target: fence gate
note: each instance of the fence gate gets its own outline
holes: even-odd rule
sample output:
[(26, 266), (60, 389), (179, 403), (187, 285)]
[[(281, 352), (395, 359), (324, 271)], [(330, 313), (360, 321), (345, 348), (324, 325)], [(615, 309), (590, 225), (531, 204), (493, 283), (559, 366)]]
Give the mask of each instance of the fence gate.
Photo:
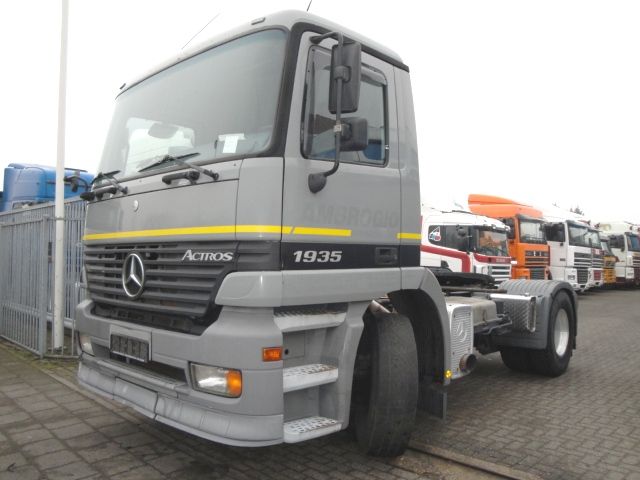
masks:
[(0, 335), (40, 355), (45, 351), (47, 296), (48, 243), (46, 239), (48, 231), (48, 218), (43, 218), (36, 220), (18, 221), (0, 226)]
[(65, 275), (64, 306), (65, 342), (63, 351), (54, 352), (52, 343), (53, 293), (55, 233), (54, 206), (49, 204), (0, 214), (0, 336), (5, 338), (41, 356), (49, 354), (66, 355), (77, 355), (77, 347), (73, 339), (75, 331), (74, 311), (80, 296), (80, 274), (82, 263), (82, 239), (85, 202), (79, 200), (65, 201)]

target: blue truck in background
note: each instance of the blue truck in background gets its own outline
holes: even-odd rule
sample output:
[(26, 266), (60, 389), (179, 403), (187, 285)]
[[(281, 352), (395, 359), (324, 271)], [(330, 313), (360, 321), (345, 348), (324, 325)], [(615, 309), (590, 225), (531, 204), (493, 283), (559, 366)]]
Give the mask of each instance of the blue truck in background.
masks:
[[(37, 204), (55, 201), (55, 188), (56, 174), (55, 167), (24, 163), (11, 163), (4, 170), (4, 185), (3, 192), (0, 192), (0, 211), (8, 211), (18, 209)], [(64, 194), (65, 198), (69, 198), (89, 190), (94, 175), (85, 170), (66, 168), (65, 173), (65, 185)]]

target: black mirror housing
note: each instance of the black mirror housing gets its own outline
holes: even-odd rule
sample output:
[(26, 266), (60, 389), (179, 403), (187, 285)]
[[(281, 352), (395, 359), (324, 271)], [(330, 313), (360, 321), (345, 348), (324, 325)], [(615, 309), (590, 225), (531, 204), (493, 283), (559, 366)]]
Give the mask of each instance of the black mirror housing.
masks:
[(506, 232), (508, 239), (513, 240), (516, 238), (515, 235), (515, 223), (513, 219), (511, 218), (501, 218), (500, 220), (506, 225), (510, 228)]
[(366, 149), (368, 145), (368, 123), (365, 118), (357, 117), (343, 118), (343, 129), (341, 135), (341, 151), (361, 151)]
[(337, 91), (335, 79), (342, 77), (341, 113), (352, 113), (357, 111), (359, 103), (359, 99), (361, 76), (361, 45), (357, 42), (345, 42), (342, 47), (342, 54), (340, 59), (338, 44), (332, 47), (331, 64), (331, 79), (329, 93), (329, 111), (333, 114), (337, 114)]

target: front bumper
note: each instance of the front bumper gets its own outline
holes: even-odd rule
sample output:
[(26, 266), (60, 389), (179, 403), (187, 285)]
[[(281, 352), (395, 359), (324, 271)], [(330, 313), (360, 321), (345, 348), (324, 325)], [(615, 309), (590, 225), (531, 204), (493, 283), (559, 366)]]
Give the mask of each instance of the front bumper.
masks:
[(263, 446), (283, 443), (283, 415), (243, 415), (217, 411), (189, 401), (189, 389), (188, 385), (152, 377), (118, 365), (114, 361), (99, 359), (83, 354), (79, 365), (78, 380), (81, 385), (94, 392), (127, 405), (151, 418), (179, 429), (207, 439), (225, 444), (240, 446)]
[[(103, 318), (92, 313), (92, 302), (86, 299), (76, 308), (77, 331), (90, 335), (95, 355), (82, 354), (78, 374), (79, 382), (92, 391), (131, 406), (146, 416), (199, 436), (225, 444), (241, 446), (260, 446), (282, 443), (284, 438), (283, 362), (262, 362), (262, 348), (282, 345), (282, 334), (274, 322), (272, 309), (226, 307), (215, 322), (201, 335), (186, 334)], [(243, 390), (239, 398), (228, 398), (192, 389), (189, 371), (191, 362), (242, 370)], [(141, 335), (149, 339), (150, 364), (133, 365), (110, 357), (109, 348), (110, 335), (115, 331), (119, 334), (128, 329), (133, 337)], [(166, 368), (159, 373), (150, 367), (160, 365)]]

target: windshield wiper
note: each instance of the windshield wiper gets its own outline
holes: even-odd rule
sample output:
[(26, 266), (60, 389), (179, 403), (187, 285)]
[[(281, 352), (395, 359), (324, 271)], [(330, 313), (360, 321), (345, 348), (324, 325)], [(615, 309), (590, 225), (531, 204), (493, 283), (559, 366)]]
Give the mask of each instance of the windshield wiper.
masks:
[(96, 197), (101, 198), (106, 193), (116, 194), (119, 190), (125, 196), (128, 192), (128, 188), (121, 185), (113, 176), (121, 172), (119, 170), (108, 172), (99, 172), (93, 180), (92, 179), (91, 185), (103, 180), (111, 185), (106, 186), (102, 186), (90, 191), (83, 192), (80, 196), (82, 199), (87, 201), (94, 200)]
[(155, 161), (144, 167), (139, 169), (138, 172), (143, 172), (162, 165), (172, 162), (180, 164), (184, 164), (192, 166), (185, 161), (188, 158), (192, 158), (201, 154), (198, 152), (194, 152), (190, 153), (177, 156), (170, 155), (168, 154)]
[(94, 178), (91, 182), (91, 185), (99, 181), (107, 178), (111, 178), (115, 175), (121, 172), (119, 171), (121, 170), (113, 170), (115, 171), (105, 172), (99, 172)]
[(200, 155), (199, 151), (177, 156), (167, 155), (145, 167), (138, 170), (138, 172), (143, 172), (167, 163), (175, 163), (190, 168), (210, 177), (215, 180), (219, 179), (219, 174), (210, 170), (204, 168), (187, 162), (186, 159)]

